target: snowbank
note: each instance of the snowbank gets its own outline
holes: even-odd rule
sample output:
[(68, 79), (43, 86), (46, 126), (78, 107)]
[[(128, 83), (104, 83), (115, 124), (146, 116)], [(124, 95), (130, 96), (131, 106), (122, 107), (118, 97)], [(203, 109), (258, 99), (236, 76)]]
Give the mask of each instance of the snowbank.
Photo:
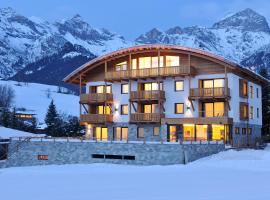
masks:
[(245, 150), (241, 151), (229, 150), (194, 162), (187, 165), (159, 166), (132, 166), (105, 164), (79, 165), (46, 166), (0, 169), (0, 191), (2, 199), (15, 200), (20, 199), (37, 200), (35, 199), (44, 200), (52, 199), (63, 200), (86, 200), (93, 199), (106, 200), (110, 199), (115, 200), (168, 200), (177, 200), (181, 199), (190, 200), (226, 200), (230, 199), (245, 200), (266, 200), (270, 199), (269, 187), (270, 173), (270, 146), (265, 150)]

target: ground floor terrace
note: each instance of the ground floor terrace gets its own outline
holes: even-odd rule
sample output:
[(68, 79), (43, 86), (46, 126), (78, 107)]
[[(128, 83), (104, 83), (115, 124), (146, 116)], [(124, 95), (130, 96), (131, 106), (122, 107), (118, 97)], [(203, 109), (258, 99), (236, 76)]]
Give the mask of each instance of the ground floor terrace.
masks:
[(260, 140), (261, 136), (261, 126), (252, 124), (244, 123), (234, 123), (222, 124), (216, 123), (210, 124), (204, 123), (193, 123), (189, 121), (188, 123), (180, 123), (176, 120), (169, 120), (165, 123), (159, 124), (143, 123), (145, 124), (119, 123), (115, 123), (103, 125), (92, 125), (90, 124), (86, 125), (86, 138), (91, 140), (104, 141), (151, 141), (172, 142), (197, 141), (223, 141), (224, 143), (234, 145), (232, 146), (254, 145)]

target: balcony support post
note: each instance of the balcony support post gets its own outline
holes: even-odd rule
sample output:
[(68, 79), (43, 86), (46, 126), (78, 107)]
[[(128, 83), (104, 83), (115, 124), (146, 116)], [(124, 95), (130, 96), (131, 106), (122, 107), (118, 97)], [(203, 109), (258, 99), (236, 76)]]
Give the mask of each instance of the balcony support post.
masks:
[(188, 68), (189, 75), (191, 72), (191, 58), (189, 53), (188, 55), (188, 64), (189, 70)]
[[(129, 53), (129, 72), (131, 72), (132, 68), (132, 60), (131, 53)], [(129, 84), (128, 82), (129, 88), (129, 99), (131, 99), (131, 80), (129, 76)], [(131, 101), (129, 101), (128, 110), (129, 117), (129, 121), (130, 121), (131, 111)]]

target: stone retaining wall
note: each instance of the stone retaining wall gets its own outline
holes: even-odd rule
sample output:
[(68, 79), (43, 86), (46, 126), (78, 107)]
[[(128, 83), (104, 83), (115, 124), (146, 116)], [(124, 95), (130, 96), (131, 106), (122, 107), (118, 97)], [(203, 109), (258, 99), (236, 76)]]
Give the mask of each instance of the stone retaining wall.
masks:
[[(186, 144), (168, 143), (164, 144), (156, 143), (123, 143), (97, 142), (73, 142), (59, 141), (55, 142), (51, 141), (31, 141), (20, 145), (20, 146), (17, 152), (10, 155), (4, 167), (41, 165), (60, 164), (71, 164), (108, 163), (126, 164), (143, 165), (160, 165), (181, 164), (185, 163), (185, 158), (189, 161), (193, 161), (206, 156), (217, 153), (224, 150), (224, 144), (219, 143), (207, 144)], [(100, 156), (107, 155), (113, 155), (118, 156), (118, 159), (93, 158), (93, 154)], [(9, 146), (9, 149), (14, 149), (19, 141), (12, 141)], [(38, 160), (38, 155), (48, 155), (48, 160)], [(134, 156), (136, 160), (131, 160), (129, 159)], [(122, 158), (129, 158), (127, 159), (119, 159), (119, 155)]]

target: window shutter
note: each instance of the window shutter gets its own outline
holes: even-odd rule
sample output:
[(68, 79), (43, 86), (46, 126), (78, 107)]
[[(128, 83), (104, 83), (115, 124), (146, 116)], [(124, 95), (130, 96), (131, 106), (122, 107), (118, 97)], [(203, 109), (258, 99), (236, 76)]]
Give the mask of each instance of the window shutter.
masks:
[(245, 96), (243, 94), (243, 85), (244, 81), (243, 83), (244, 80), (243, 79), (239, 79), (239, 96), (241, 97)]

